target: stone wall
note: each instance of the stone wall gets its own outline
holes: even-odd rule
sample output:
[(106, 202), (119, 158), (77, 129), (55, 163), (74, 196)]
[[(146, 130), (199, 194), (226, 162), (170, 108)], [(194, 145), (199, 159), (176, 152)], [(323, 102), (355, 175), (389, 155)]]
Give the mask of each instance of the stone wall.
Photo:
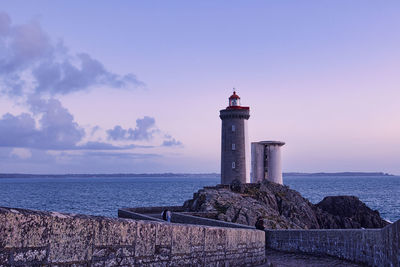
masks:
[(173, 212), (183, 212), (184, 210), (182, 206), (152, 206), (150, 207), (142, 207), (128, 208), (124, 208), (122, 209), (132, 211), (134, 212), (144, 214), (149, 214), (153, 213), (162, 214), (160, 213), (167, 209)]
[(218, 220), (195, 216), (190, 215), (190, 213), (174, 213), (173, 212), (171, 221), (174, 222), (186, 224), (201, 225), (213, 226), (218, 227), (238, 228), (245, 229), (255, 229), (255, 227), (234, 223)]
[(292, 252), (303, 252), (312, 254), (329, 255), (356, 262), (367, 264), (370, 266), (400, 266), (400, 220), (382, 229), (340, 229), (318, 230), (266, 230), (266, 246), (276, 250)]
[(44, 212), (5, 208), (0, 208), (0, 266), (56, 266), (68, 264), (75, 266), (177, 266), (185, 265), (202, 266), (230, 265), (235, 266), (252, 266), (263, 263), (265, 259), (265, 236), (263, 232), (255, 230), (212, 227), (155, 222), (151, 221), (137, 221), (126, 219), (117, 219), (94, 216), (64, 214), (53, 212)]
[(120, 218), (124, 218), (138, 220), (153, 221), (164, 222), (166, 222), (161, 219), (160, 219), (144, 214), (133, 212), (126, 209), (119, 209), (118, 212), (118, 217)]
[(384, 257), (382, 262), (383, 262), (385, 266), (391, 266), (388, 264), (391, 264), (396, 267), (400, 267), (400, 220), (399, 220), (394, 223), (382, 229), (381, 233), (381, 237), (383, 241), (382, 247), (383, 246), (384, 247), (383, 252), (384, 250)]
[[(194, 216), (189, 212), (172, 212), (171, 222), (175, 223), (197, 225), (209, 226), (220, 227), (237, 228), (248, 229), (255, 229), (255, 227), (223, 221), (196, 216)], [(163, 222), (163, 220), (158, 219), (148, 215), (155, 210), (149, 208), (145, 211), (151, 211), (147, 214), (143, 214), (137, 211), (142, 211), (144, 208), (126, 208), (124, 209), (118, 209), (118, 217), (138, 220), (142, 220), (159, 221)], [(199, 214), (198, 212), (194, 214)]]

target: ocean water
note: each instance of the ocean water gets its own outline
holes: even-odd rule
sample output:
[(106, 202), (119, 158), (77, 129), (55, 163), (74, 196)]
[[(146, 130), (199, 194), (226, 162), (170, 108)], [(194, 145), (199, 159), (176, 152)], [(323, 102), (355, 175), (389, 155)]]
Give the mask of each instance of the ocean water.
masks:
[(381, 216), (387, 220), (393, 222), (400, 219), (400, 176), (366, 176), (336, 177), (332, 176), (314, 177), (301, 176), (297, 177), (285, 177), (283, 182), (291, 188), (299, 192), (313, 203), (317, 203), (322, 200), (325, 196), (350, 195), (357, 196), (372, 209), (379, 211)]
[[(116, 217), (118, 208), (129, 207), (173, 205), (182, 205), (185, 200), (192, 198), (194, 192), (205, 186), (216, 185), (219, 181), (219, 177), (211, 178), (157, 177), (89, 178), (69, 177), (71, 178), (6, 178), (0, 179), (0, 206), (42, 210)], [(370, 207), (379, 211), (382, 217), (393, 222), (400, 219), (400, 177), (391, 176), (373, 177), (327, 177), (287, 176), (283, 178), (285, 184), (298, 191), (312, 202), (317, 203), (326, 196), (335, 195), (356, 195)]]

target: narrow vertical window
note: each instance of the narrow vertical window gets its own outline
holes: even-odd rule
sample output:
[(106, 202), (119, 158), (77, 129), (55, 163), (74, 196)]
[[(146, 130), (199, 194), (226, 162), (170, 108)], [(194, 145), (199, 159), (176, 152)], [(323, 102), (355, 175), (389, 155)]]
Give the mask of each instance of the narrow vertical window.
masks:
[(235, 132), (236, 128), (235, 130), (235, 125), (232, 125), (232, 132)]
[(232, 150), (236, 150), (236, 146), (233, 142), (232, 146)]
[(232, 162), (232, 169), (235, 169), (235, 162)]

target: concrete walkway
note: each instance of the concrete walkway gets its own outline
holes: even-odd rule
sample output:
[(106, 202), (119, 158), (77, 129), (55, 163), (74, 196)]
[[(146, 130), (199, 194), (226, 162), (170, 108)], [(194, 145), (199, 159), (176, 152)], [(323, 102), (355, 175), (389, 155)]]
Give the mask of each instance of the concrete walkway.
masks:
[(266, 253), (267, 263), (261, 266), (264, 267), (324, 267), (359, 267), (364, 265), (357, 264), (336, 258), (327, 256), (319, 257), (305, 254), (289, 253), (266, 249)]

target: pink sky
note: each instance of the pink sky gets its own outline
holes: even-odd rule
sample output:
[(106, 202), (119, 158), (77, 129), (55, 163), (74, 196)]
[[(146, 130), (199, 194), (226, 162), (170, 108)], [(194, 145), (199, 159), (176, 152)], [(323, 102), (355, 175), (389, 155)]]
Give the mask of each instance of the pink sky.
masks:
[(250, 107), (249, 131), (250, 141), (279, 140), (287, 142), (283, 149), (283, 171), (290, 172), (379, 171), (400, 174), (400, 33), (400, 3), (396, 1), (338, 1), (329, 2), (313, 1), (298, 2), (294, 1), (255, 1), (250, 3), (239, 1), (188, 3), (183, 1), (159, 2), (120, 2), (96, 1), (96, 5), (74, 1), (3, 1), (0, 12), (0, 172), (58, 173), (173, 172), (220, 172), (220, 127), (219, 110), (226, 107), (227, 99), (235, 86), (243, 104)]

